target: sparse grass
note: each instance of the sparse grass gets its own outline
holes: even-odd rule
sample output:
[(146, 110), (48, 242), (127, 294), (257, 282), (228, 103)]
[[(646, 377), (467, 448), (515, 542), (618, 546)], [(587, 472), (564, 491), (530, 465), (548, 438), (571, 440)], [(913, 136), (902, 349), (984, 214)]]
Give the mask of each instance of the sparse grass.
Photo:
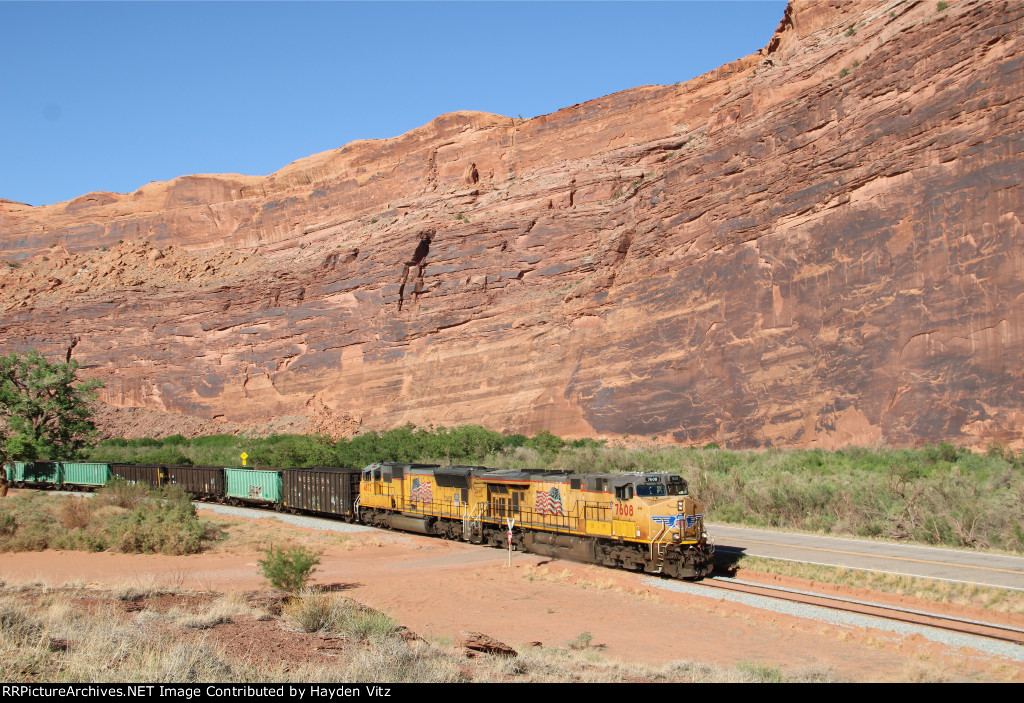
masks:
[(466, 681), (461, 672), (462, 667), (460, 659), (420, 642), (409, 643), (399, 638), (386, 638), (368, 647), (357, 649), (337, 671), (335, 679), (355, 683), (456, 683)]
[(737, 577), (742, 579), (744, 569), (815, 581), (854, 587), (948, 604), (971, 606), (1004, 613), (1024, 614), (1024, 593), (1004, 589), (861, 570), (822, 566), (750, 556), (742, 556), (737, 563), (739, 570)]
[(366, 608), (346, 597), (313, 589), (307, 589), (287, 603), (284, 609), (284, 615), (299, 630), (305, 632), (318, 632), (342, 635), (358, 641), (367, 640), (378, 640), (395, 635), (398, 624), (392, 617), (375, 610)]
[(229, 593), (221, 596), (209, 606), (209, 608), (199, 613), (183, 612), (176, 619), (178, 624), (186, 628), (199, 630), (212, 628), (218, 625), (232, 622), (235, 618), (247, 616), (260, 617), (267, 615), (250, 606), (242, 595), (238, 593)]
[(107, 606), (85, 609), (76, 608), (64, 601), (52, 601), (34, 606), (28, 601), (7, 596), (0, 600), (0, 656), (5, 662), (5, 680), (12, 682), (89, 682), (112, 681), (139, 682), (180, 682), (240, 680), (234, 673), (222, 648), (208, 646), (204, 641), (186, 641), (146, 627), (139, 627), (130, 616)]
[(736, 666), (738, 671), (747, 676), (750, 682), (761, 683), (781, 683), (785, 681), (782, 671), (779, 667), (761, 662), (742, 662)]

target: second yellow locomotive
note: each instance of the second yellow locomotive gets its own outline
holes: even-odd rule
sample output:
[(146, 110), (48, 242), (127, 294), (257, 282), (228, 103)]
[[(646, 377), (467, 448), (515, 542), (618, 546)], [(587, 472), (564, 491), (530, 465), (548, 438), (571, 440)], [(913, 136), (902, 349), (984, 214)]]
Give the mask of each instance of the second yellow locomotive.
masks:
[(543, 470), (495, 470), (484, 467), (381, 463), (371, 465), (362, 470), (356, 515), (363, 523), (497, 546), (511, 545), (523, 551), (684, 578), (701, 579), (712, 567), (714, 546), (703, 526), (703, 504), (689, 494), (687, 481), (669, 473), (573, 474)]

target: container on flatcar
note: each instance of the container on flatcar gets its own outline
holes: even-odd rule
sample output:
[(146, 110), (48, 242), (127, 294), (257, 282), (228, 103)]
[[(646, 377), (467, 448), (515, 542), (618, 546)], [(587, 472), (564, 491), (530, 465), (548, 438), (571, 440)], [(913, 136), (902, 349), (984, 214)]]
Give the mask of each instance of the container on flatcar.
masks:
[(261, 468), (228, 468), (224, 469), (226, 488), (225, 494), (228, 498), (243, 501), (257, 503), (280, 503), (282, 495), (282, 481), (281, 470)]
[(177, 485), (191, 495), (202, 498), (222, 499), (226, 494), (224, 468), (219, 466), (188, 466), (166, 465), (167, 482), (172, 485)]
[(166, 468), (162, 465), (150, 464), (111, 463), (110, 467), (111, 477), (119, 478), (130, 484), (141, 484), (156, 488), (166, 484), (167, 480)]
[(110, 465), (106, 463), (88, 462), (60, 462), (61, 478), (62, 483), (72, 485), (93, 487), (105, 485), (110, 477)]
[(355, 517), (353, 506), (354, 500), (359, 494), (360, 470), (334, 467), (306, 467), (283, 470), (282, 475), (282, 503), (286, 508), (338, 516), (350, 521)]

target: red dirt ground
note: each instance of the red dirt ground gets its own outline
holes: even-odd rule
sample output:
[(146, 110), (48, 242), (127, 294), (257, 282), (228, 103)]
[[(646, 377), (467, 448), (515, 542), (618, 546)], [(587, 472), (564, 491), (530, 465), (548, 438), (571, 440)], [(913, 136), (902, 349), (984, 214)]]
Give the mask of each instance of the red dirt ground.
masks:
[[(514, 646), (539, 640), (546, 646), (562, 646), (586, 630), (609, 658), (656, 663), (685, 659), (723, 665), (761, 662), (793, 670), (804, 668), (831, 669), (838, 678), (852, 680), (912, 680), (940, 676), (960, 680), (1024, 681), (1024, 665), (970, 649), (953, 649), (916, 635), (904, 636), (879, 630), (835, 626), (705, 597), (668, 592), (645, 585), (641, 575), (514, 552), (509, 568), (507, 552), (425, 537), (376, 531), (354, 535), (357, 548), (333, 547), (325, 552), (314, 582), (344, 590), (347, 596), (387, 613), (423, 637), (455, 637), (462, 630), (480, 631)], [(72, 583), (91, 585), (155, 584), (205, 591), (249, 590), (265, 587), (254, 553), (213, 552), (183, 557), (105, 553), (43, 552), (0, 555), (0, 578), (13, 582)], [(1022, 618), (950, 606), (949, 612), (1023, 626)], [(866, 593), (853, 588), (838, 590), (863, 599)], [(807, 582), (788, 578), (789, 586), (807, 588)], [(890, 602), (909, 602), (892, 596)], [(758, 576), (744, 571), (744, 579)]]

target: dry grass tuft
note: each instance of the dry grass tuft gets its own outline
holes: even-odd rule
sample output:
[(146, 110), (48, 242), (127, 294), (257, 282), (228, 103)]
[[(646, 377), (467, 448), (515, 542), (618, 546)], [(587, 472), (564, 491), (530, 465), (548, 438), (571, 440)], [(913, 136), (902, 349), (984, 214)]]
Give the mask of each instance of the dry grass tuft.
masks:
[(318, 632), (341, 635), (354, 640), (381, 640), (395, 634), (398, 627), (397, 621), (385, 614), (364, 606), (339, 594), (325, 593), (316, 589), (304, 589), (298, 596), (290, 600), (284, 607), (283, 613), (288, 621), (298, 630), (304, 632)]

